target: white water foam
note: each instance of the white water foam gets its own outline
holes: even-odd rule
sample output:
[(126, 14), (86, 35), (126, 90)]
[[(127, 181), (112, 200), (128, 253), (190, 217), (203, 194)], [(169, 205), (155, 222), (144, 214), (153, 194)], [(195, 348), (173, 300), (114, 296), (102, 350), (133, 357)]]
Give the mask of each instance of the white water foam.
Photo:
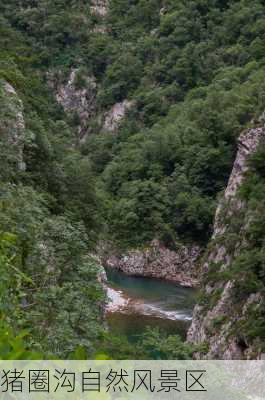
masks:
[(148, 304), (145, 303), (141, 304), (135, 304), (135, 311), (137, 311), (141, 314), (154, 316), (165, 319), (176, 320), (188, 321), (192, 319), (193, 318), (184, 311), (170, 310), (165, 310), (158, 306), (159, 305), (152, 304)]
[(170, 310), (165, 310), (158, 305), (154, 304), (146, 303), (142, 300), (137, 299), (129, 298), (120, 290), (115, 289), (111, 287), (107, 287), (107, 293), (109, 300), (109, 302), (106, 308), (106, 312), (119, 312), (128, 314), (133, 313), (150, 316), (154, 316), (160, 318), (179, 321), (190, 321), (192, 318), (190, 314), (184, 311)]
[(109, 312), (113, 312), (121, 310), (127, 307), (129, 300), (129, 299), (125, 297), (122, 291), (114, 289), (110, 287), (107, 287), (107, 294), (109, 301), (106, 307), (106, 311)]

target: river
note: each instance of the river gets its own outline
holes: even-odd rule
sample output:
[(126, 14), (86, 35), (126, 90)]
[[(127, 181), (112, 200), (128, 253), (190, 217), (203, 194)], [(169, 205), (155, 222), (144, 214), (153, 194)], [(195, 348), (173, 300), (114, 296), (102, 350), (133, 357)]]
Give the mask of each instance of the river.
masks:
[(131, 341), (137, 335), (143, 332), (147, 326), (154, 327), (159, 327), (169, 334), (179, 334), (184, 338), (191, 321), (196, 292), (194, 289), (186, 288), (176, 284), (157, 279), (138, 277), (132, 277), (114, 269), (106, 269), (108, 280), (108, 293), (109, 301), (106, 314), (109, 327), (113, 333), (126, 335)]

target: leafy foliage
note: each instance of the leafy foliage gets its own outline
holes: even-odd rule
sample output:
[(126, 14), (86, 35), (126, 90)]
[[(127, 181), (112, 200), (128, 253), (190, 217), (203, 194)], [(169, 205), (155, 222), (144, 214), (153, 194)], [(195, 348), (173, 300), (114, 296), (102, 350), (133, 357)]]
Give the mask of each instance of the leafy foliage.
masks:
[[(1, 255), (3, 275), (0, 294), (3, 298), (3, 320), (15, 326), (10, 341), (16, 341), (17, 333), (25, 328), (32, 333), (24, 339), (39, 351), (51, 350), (58, 356), (72, 355), (77, 344), (82, 344), (85, 353), (92, 355), (94, 343), (105, 342), (101, 308), (105, 296), (97, 283), (97, 263), (87, 255), (100, 239), (112, 240), (120, 247), (141, 246), (156, 237), (169, 246), (178, 241), (206, 244), (212, 230), (212, 223), (217, 197), (226, 185), (235, 153), (237, 135), (262, 113), (265, 105), (264, 68), (265, 41), (264, 4), (263, 0), (201, 0), (197, 1), (149, 0), (110, 0), (108, 14), (103, 18), (94, 13), (89, 0), (26, 0), (2, 0), (0, 6), (0, 217)], [(262, 216), (264, 212), (264, 155), (261, 150), (252, 159), (252, 173), (243, 189), (252, 217), (247, 233), (250, 246), (234, 263), (232, 271), (237, 277), (244, 271), (245, 279), (238, 279), (238, 285), (247, 293), (264, 287), (264, 227)], [(78, 119), (64, 113), (47, 84), (50, 74), (66, 78), (73, 68), (77, 68), (76, 89), (85, 88), (87, 75), (96, 78), (95, 117), (84, 142), (75, 144)], [(190, 351), (175, 338), (160, 337), (157, 332), (142, 337), (139, 345), (146, 357), (189, 357)], [(133, 105), (114, 135), (105, 135), (98, 122), (113, 105), (126, 99), (131, 100)], [(127, 342), (119, 349), (120, 338), (115, 338), (116, 347), (108, 343), (102, 351), (121, 357), (130, 354), (138, 355)], [(22, 112), (24, 119), (22, 143), (14, 141), (19, 123), (17, 115)], [(250, 335), (263, 335), (263, 317), (258, 315), (255, 330), (246, 327)], [(3, 89), (7, 81), (17, 92), (10, 95)], [(21, 155), (27, 169), (22, 168)]]

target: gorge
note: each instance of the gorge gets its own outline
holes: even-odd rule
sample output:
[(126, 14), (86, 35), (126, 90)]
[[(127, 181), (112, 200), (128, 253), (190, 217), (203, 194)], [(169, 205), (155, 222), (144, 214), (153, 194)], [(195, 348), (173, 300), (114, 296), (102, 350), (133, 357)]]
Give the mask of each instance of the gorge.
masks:
[[(263, 0), (66, 0), (1, 0), (0, 5), (0, 348), (0, 357), (115, 358), (136, 358), (263, 359), (265, 351), (265, 116), (265, 62), (265, 6)], [(107, 291), (114, 302), (108, 303), (105, 284), (99, 279), (103, 266), (108, 273)]]
[[(204, 305), (202, 301), (196, 305), (193, 314), (191, 310), (196, 298), (187, 290), (181, 289), (175, 285), (173, 308), (168, 311), (160, 308), (156, 308), (156, 304), (148, 305), (136, 303), (139, 299), (129, 298), (127, 292), (116, 292), (110, 289), (109, 296), (114, 305), (109, 305), (109, 313), (123, 313), (127, 316), (133, 314), (145, 316), (150, 314), (160, 318), (178, 320), (192, 320), (188, 332), (176, 326), (171, 332), (184, 334), (191, 343), (202, 344), (207, 343), (209, 347), (206, 354), (197, 354), (198, 358), (221, 359), (240, 359), (244, 357), (263, 357), (263, 351), (262, 342), (251, 343), (242, 330), (235, 330), (232, 335), (231, 330), (233, 325), (240, 324), (242, 329), (243, 323), (250, 318), (249, 313), (253, 312), (253, 308), (258, 312), (262, 312), (265, 299), (263, 293), (258, 291), (242, 298), (240, 305), (235, 304), (235, 295), (237, 283), (232, 271), (226, 275), (222, 273), (226, 270), (232, 269), (233, 263), (239, 257), (241, 252), (248, 251), (247, 233), (252, 215), (249, 213), (248, 202), (238, 195), (250, 169), (250, 158), (265, 141), (265, 134), (264, 115), (255, 123), (257, 126), (244, 131), (238, 138), (238, 149), (226, 190), (217, 207), (214, 223), (214, 229), (212, 238), (204, 254), (196, 247), (190, 252), (182, 246), (178, 253), (164, 249), (158, 242), (154, 241), (149, 248), (143, 251), (138, 250), (119, 257), (115, 256), (108, 257), (102, 261), (107, 268), (109, 281), (116, 284), (119, 289), (127, 288), (126, 280), (130, 282), (130, 278), (126, 276), (163, 278), (184, 286), (196, 286), (200, 281), (201, 291), (208, 299)], [(146, 292), (144, 298), (148, 299), (149, 285), (154, 296), (160, 292), (159, 281), (146, 280), (139, 278), (131, 278), (137, 290), (137, 286), (142, 284), (142, 290)], [(229, 224), (229, 218), (234, 218), (238, 214), (241, 219), (237, 227), (240, 231), (235, 242), (231, 244), (230, 233), (232, 228)], [(160, 299), (166, 305), (170, 298), (170, 286), (164, 283), (160, 283), (166, 287)], [(119, 324), (119, 318), (109, 317), (110, 326)], [(210, 274), (210, 268), (215, 270), (215, 275), (212, 281), (206, 276)], [(137, 333), (137, 319), (132, 319), (133, 330)], [(140, 317), (140, 327), (145, 325), (144, 319)], [(183, 310), (181, 306), (189, 303), (189, 308)], [(216, 279), (220, 270), (221, 280)], [(154, 325), (159, 326), (158, 320)], [(216, 320), (217, 327), (213, 328)], [(123, 271), (124, 275), (117, 271)]]

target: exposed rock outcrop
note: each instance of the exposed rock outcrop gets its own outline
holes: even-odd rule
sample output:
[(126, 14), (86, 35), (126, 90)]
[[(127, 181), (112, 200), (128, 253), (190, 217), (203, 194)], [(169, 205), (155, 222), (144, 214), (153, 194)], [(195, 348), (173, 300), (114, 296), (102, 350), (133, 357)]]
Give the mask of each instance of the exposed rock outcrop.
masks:
[(119, 103), (114, 104), (112, 108), (105, 114), (103, 129), (108, 132), (113, 132), (118, 128), (119, 124), (124, 117), (127, 111), (133, 106), (133, 102), (125, 99), (125, 100)]
[(230, 176), (228, 184), (224, 194), (224, 199), (220, 203), (217, 209), (216, 214), (214, 226), (214, 232), (213, 237), (225, 233), (226, 227), (222, 220), (222, 211), (224, 207), (225, 203), (230, 201), (230, 205), (227, 211), (227, 215), (232, 215), (235, 208), (238, 210), (244, 207), (244, 203), (239, 199), (236, 196), (237, 191), (244, 179), (245, 174), (248, 169), (248, 164), (247, 162), (249, 155), (253, 154), (257, 148), (261, 140), (265, 136), (264, 129), (264, 125), (256, 128), (250, 129), (245, 132), (241, 134), (238, 140), (238, 150), (235, 162), (234, 163), (232, 172)]
[(202, 250), (197, 246), (180, 246), (178, 250), (174, 251), (168, 249), (158, 241), (154, 240), (148, 248), (141, 250), (135, 250), (129, 251), (125, 254), (107, 255), (102, 256), (102, 262), (104, 266), (118, 269), (129, 275), (150, 277), (168, 280), (187, 287), (197, 286), (196, 262)]
[(93, 76), (86, 76), (77, 68), (71, 70), (68, 80), (63, 79), (61, 73), (53, 74), (51, 71), (47, 76), (49, 85), (55, 93), (56, 98), (59, 104), (61, 104), (65, 112), (78, 117), (77, 126), (78, 124), (78, 130), (77, 134), (80, 141), (84, 140), (86, 136), (91, 130), (91, 122), (92, 120), (96, 121), (97, 129), (105, 132), (114, 133), (118, 128), (122, 120), (126, 115), (129, 110), (133, 106), (133, 102), (125, 99), (121, 102), (115, 104), (106, 112), (98, 109), (97, 102), (97, 96), (98, 86), (96, 80)]
[(108, 9), (108, 0), (92, 0), (91, 2), (92, 4), (90, 8), (92, 13), (96, 15), (101, 17), (105, 17), (107, 15)]
[[(204, 300), (194, 308), (192, 324), (188, 333), (188, 340), (196, 344), (206, 344), (207, 352), (197, 354), (198, 358), (225, 359), (257, 358), (259, 350), (251, 345), (248, 340), (239, 329), (240, 323), (245, 321), (250, 310), (257, 309), (262, 303), (262, 296), (259, 292), (243, 296), (239, 302), (235, 298), (235, 281), (224, 274), (229, 270), (232, 262), (236, 259), (247, 244), (245, 232), (251, 217), (248, 212), (247, 205), (238, 195), (238, 191), (249, 168), (248, 161), (249, 157), (256, 150), (262, 139), (265, 139), (265, 127), (263, 122), (261, 126), (247, 130), (241, 134), (238, 140), (238, 151), (231, 175), (223, 198), (220, 202), (216, 212), (213, 237), (209, 245), (202, 268), (202, 273), (205, 279), (202, 293)], [(232, 229), (236, 229), (233, 242), (231, 232), (234, 233)], [(221, 280), (216, 279), (218, 272), (221, 276)]]
[(0, 117), (0, 139), (9, 146), (9, 151), (13, 156), (13, 160), (16, 162), (18, 170), (25, 170), (25, 164), (23, 158), (23, 151), (25, 140), (25, 125), (23, 113), (23, 104), (21, 100), (18, 96), (14, 88), (8, 82), (4, 81), (0, 81), (0, 100), (1, 104)]
[(106, 17), (108, 13), (109, 9), (109, 1), (107, 0), (92, 0), (91, 3), (90, 10), (91, 14), (95, 16), (97, 21), (97, 22), (92, 29), (92, 32), (95, 33), (106, 34), (108, 30), (108, 27), (106, 23)]
[(95, 115), (96, 105), (97, 85), (94, 77), (82, 76), (80, 77), (82, 81), (80, 85), (78, 78), (79, 69), (73, 69), (67, 81), (63, 83), (61, 78), (56, 78), (51, 72), (48, 77), (49, 84), (55, 92), (56, 98), (57, 100), (62, 106), (67, 113), (71, 113), (78, 116), (78, 136), (81, 140), (85, 135), (87, 131), (89, 122)]

